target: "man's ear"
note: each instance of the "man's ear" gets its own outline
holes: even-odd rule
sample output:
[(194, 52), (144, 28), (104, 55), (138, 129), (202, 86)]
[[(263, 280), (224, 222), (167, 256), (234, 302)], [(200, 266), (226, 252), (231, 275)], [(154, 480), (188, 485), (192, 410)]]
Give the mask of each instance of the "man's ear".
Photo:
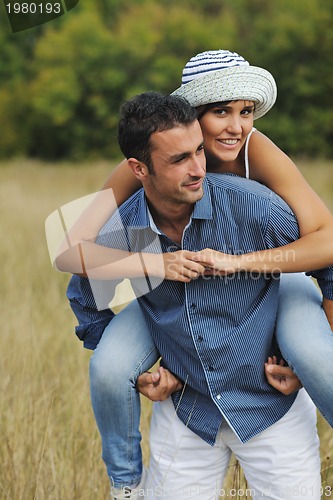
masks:
[(149, 175), (148, 169), (146, 165), (135, 158), (129, 158), (127, 161), (130, 168), (137, 179), (141, 181), (146, 179), (145, 178)]

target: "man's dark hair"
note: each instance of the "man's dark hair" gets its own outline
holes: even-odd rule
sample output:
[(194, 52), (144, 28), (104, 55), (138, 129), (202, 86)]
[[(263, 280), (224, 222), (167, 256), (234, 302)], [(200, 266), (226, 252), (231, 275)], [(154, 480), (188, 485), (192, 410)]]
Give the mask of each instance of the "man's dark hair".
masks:
[(153, 133), (169, 130), (180, 125), (191, 125), (197, 118), (197, 111), (186, 100), (180, 97), (169, 95), (165, 96), (156, 92), (148, 92), (137, 95), (123, 104), (120, 110), (120, 117), (118, 129), (118, 141), (121, 149), (126, 158), (133, 157), (146, 164), (150, 173), (153, 173), (153, 167), (151, 161), (152, 144), (150, 138)]

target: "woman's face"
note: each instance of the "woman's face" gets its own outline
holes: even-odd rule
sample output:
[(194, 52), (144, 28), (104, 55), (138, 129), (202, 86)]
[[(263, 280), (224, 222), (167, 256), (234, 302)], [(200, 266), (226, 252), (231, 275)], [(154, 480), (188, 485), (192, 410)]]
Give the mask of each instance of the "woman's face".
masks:
[(230, 162), (235, 160), (238, 156), (245, 142), (247, 136), (250, 132), (253, 126), (254, 104), (252, 101), (239, 100), (226, 103), (217, 103), (205, 112), (199, 121), (203, 132), (205, 152), (207, 159), (207, 171), (211, 167), (216, 167), (223, 162)]

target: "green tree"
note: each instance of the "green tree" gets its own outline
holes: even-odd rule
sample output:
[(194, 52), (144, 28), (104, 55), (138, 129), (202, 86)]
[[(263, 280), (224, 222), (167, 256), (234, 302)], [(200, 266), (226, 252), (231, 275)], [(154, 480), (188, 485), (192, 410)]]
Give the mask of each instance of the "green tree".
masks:
[(36, 46), (34, 66), (35, 76), (30, 86), (31, 96), (31, 104), (34, 116), (34, 136), (36, 140), (32, 142), (32, 153), (57, 158), (65, 155), (74, 158), (81, 158), (89, 154), (101, 154), (110, 140), (110, 133), (112, 122), (111, 104), (113, 89), (124, 82), (115, 82), (115, 76), (110, 67), (113, 37), (96, 13), (82, 12), (68, 20), (61, 30), (50, 29)]
[(240, 50), (252, 63), (269, 69), (275, 77), (278, 85), (278, 100), (271, 112), (260, 121), (260, 126), (288, 153), (295, 155), (333, 156), (331, 123), (333, 118), (333, 67), (330, 63), (333, 46), (333, 36), (331, 28), (333, 17), (333, 4), (324, 0), (278, 0), (274, 2), (267, 2), (263, 0), (249, 0), (249, 7), (257, 7), (256, 15), (243, 18), (243, 22), (250, 24), (251, 28), (240, 44)]
[[(181, 4), (175, 0), (85, 0), (67, 14), (47, 24), (13, 35), (8, 22), (0, 25), (0, 41), (2, 52), (0, 67), (0, 157), (25, 154), (53, 159), (66, 157), (80, 159), (89, 156), (113, 156), (119, 153), (116, 137), (119, 105), (123, 100), (141, 91), (156, 90), (167, 93), (180, 85), (182, 68), (189, 58), (203, 50), (225, 48), (239, 52), (254, 65), (263, 66), (272, 72), (278, 83), (278, 100), (271, 112), (258, 123), (259, 128), (279, 144), (287, 153), (327, 156), (333, 157), (333, 141), (331, 128), (333, 108), (333, 67), (330, 63), (333, 46), (333, 3), (326, 0), (276, 0), (272, 3), (265, 0), (206, 0), (183, 0)], [(1, 4), (0, 13), (6, 15)]]
[[(33, 135), (30, 154), (55, 158), (65, 156), (78, 159), (90, 155), (109, 156), (119, 152), (116, 136), (119, 106), (125, 99), (139, 92), (151, 89), (167, 93), (175, 89), (180, 84), (181, 70), (188, 58), (211, 43), (218, 47), (221, 36), (212, 34), (200, 29), (202, 25), (202, 15), (198, 12), (193, 13), (190, 23), (188, 9), (174, 6), (162, 6), (148, 1), (141, 5), (134, 5), (119, 13), (118, 26), (110, 31), (97, 13), (84, 11), (70, 19), (59, 29), (49, 29), (36, 45), (34, 64), (35, 74), (30, 86), (33, 121)], [(224, 36), (231, 36), (228, 30)]]

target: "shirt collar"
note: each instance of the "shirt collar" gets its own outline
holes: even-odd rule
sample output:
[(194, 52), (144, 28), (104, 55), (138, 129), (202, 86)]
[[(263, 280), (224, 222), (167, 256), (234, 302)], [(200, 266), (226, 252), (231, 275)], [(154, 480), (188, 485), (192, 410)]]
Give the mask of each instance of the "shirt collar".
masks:
[[(142, 228), (149, 227), (158, 234), (161, 234), (153, 219), (146, 200), (145, 194), (142, 188), (139, 193), (139, 197), (138, 201), (139, 205), (136, 215), (132, 221), (132, 226), (138, 227)], [(195, 203), (193, 211), (190, 219), (212, 219), (212, 213), (211, 196), (207, 179), (206, 177), (203, 182), (203, 187), (204, 195), (199, 201)]]
[(206, 176), (203, 182), (203, 188), (204, 194), (202, 198), (195, 204), (192, 216), (193, 219), (212, 219), (213, 215), (212, 214), (212, 210), (211, 195), (208, 181)]
[(154, 221), (148, 206), (148, 203), (146, 206), (147, 213), (149, 220), (150, 228), (156, 233), (160, 235), (162, 234), (160, 230), (159, 230)]

